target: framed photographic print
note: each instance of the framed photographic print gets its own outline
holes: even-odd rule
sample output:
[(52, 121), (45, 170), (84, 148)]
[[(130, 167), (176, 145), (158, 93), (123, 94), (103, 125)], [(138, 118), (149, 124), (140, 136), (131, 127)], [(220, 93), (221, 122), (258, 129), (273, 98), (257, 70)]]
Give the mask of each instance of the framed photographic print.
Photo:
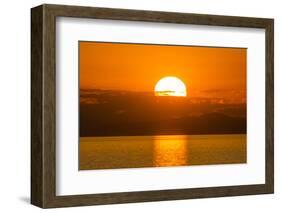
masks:
[(31, 9), (31, 72), (32, 92), (31, 191), (31, 204), (44, 208), (170, 200), (274, 193), (274, 85), (274, 24), (273, 19), (225, 16), (103, 8), (56, 5), (42, 5)]

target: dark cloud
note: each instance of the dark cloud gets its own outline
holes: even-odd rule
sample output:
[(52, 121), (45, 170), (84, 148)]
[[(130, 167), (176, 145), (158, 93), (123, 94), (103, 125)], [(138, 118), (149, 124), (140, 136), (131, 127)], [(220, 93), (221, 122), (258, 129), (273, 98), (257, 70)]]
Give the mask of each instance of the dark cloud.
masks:
[(164, 134), (212, 134), (235, 133), (246, 133), (246, 103), (232, 103), (222, 98), (215, 98), (211, 97), (203, 98), (171, 97), (156, 97), (153, 93), (145, 92), (117, 91), (105, 90), (80, 90), (80, 136), (90, 136), (101, 135), (105, 136), (114, 135), (141, 135)]

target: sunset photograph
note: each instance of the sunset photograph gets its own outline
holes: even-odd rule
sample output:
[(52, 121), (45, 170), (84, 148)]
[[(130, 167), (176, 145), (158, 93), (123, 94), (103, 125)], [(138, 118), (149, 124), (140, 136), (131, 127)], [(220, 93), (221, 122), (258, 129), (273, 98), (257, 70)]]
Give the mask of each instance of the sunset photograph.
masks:
[(163, 167), (235, 164), (247, 163), (247, 48), (242, 48), (155, 44), (121, 43), (107, 42), (79, 41), (79, 170)]

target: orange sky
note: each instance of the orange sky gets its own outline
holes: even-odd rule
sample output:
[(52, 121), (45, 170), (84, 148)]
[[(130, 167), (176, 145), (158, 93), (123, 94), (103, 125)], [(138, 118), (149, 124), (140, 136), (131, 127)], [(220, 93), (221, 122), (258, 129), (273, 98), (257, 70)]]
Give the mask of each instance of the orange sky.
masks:
[(195, 96), (199, 94), (208, 96), (208, 91), (227, 91), (231, 94), (240, 94), (242, 99), (246, 97), (246, 48), (220, 48), (181, 46), (130, 44), (109, 43), (95, 42), (79, 42), (80, 72), (80, 89), (110, 89), (136, 91), (153, 91), (157, 81), (166, 76), (175, 76), (179, 78), (186, 84), (187, 90), (187, 96)]

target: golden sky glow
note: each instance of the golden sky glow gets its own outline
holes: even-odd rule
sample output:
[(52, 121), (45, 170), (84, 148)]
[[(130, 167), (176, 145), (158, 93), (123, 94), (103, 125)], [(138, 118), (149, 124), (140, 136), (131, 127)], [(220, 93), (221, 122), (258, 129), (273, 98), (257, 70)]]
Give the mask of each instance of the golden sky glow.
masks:
[(154, 92), (155, 86), (160, 79), (169, 76), (174, 76), (182, 80), (188, 89), (188, 97), (207, 96), (211, 96), (214, 92), (218, 93), (223, 92), (222, 96), (237, 96), (238, 99), (246, 99), (246, 48), (217, 48), (205, 47), (161, 45), (127, 44), (112, 43), (92, 42), (79, 42), (79, 51), (80, 89), (101, 89)]

